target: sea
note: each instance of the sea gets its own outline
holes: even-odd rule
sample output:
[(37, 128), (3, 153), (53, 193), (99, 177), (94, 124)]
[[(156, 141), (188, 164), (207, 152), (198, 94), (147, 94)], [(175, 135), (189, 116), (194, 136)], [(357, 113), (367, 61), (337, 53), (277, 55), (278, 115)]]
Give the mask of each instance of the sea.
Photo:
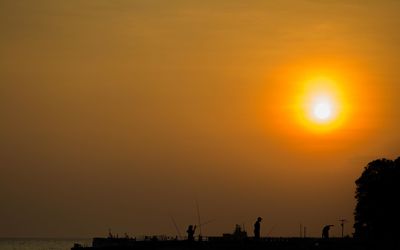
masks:
[(22, 239), (16, 238), (0, 238), (0, 250), (70, 250), (76, 242), (84, 246), (91, 246), (92, 239), (40, 239), (32, 238), (26, 239), (20, 238)]

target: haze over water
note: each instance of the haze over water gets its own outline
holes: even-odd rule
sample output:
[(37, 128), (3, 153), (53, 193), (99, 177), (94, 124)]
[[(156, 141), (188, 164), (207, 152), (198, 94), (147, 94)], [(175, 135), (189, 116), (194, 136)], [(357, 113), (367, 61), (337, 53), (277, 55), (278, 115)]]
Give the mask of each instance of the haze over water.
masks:
[[(55, 1), (51, 0), (23, 1), (0, 0), (0, 194), (0, 237), (89, 237), (106, 235), (109, 228), (122, 235), (126, 232), (132, 235), (159, 234), (177, 235), (172, 216), (183, 233), (187, 225), (197, 223), (196, 199), (199, 205), (202, 220), (211, 222), (202, 228), (204, 235), (220, 235), (233, 230), (235, 224), (244, 224), (249, 233), (256, 217), (263, 217), (262, 236), (298, 236), (300, 224), (306, 226), (308, 236), (320, 236), (322, 225), (335, 224), (330, 234), (340, 236), (339, 219), (347, 218), (345, 234), (352, 235), (355, 182), (366, 164), (376, 158), (397, 158), (400, 147), (399, 122), (400, 59), (399, 2), (390, 0), (372, 1), (342, 0), (222, 1), (127, 1)], [(337, 102), (329, 103), (339, 113), (325, 124), (309, 117), (307, 108), (317, 91), (327, 93)]]

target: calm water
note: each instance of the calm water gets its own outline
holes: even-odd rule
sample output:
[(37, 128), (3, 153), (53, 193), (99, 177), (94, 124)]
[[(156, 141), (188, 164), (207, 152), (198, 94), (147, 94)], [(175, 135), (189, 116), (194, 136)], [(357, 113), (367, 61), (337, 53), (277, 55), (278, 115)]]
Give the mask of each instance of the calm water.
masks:
[(78, 243), (89, 246), (91, 245), (91, 239), (0, 239), (0, 250), (70, 250), (74, 243)]

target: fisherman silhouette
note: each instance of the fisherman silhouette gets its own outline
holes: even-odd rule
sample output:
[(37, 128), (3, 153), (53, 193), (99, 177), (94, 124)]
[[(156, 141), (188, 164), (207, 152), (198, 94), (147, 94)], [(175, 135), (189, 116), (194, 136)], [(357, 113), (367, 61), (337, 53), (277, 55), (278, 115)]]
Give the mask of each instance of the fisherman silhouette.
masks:
[(256, 240), (260, 239), (260, 223), (262, 220), (262, 218), (260, 217), (258, 217), (257, 220), (254, 225), (254, 237)]
[(332, 227), (335, 225), (326, 225), (323, 227), (322, 234), (322, 238), (327, 239), (329, 239), (329, 233), (330, 227)]
[(186, 232), (187, 232), (188, 236), (188, 241), (194, 241), (194, 235), (196, 228), (196, 224), (195, 226), (191, 225), (189, 225), (189, 226)]

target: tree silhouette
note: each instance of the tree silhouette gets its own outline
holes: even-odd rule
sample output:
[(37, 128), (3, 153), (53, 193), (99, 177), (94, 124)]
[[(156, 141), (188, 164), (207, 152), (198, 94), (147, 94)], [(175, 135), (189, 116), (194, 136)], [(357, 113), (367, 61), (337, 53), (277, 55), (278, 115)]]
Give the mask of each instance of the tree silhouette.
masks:
[(356, 181), (356, 196), (357, 202), (354, 214), (355, 216), (355, 222), (354, 226), (355, 232), (354, 236), (358, 238), (362, 238), (370, 240), (381, 241), (393, 240), (399, 238), (400, 228), (400, 157), (394, 161), (385, 159), (375, 160), (369, 163), (365, 168), (361, 176)]

